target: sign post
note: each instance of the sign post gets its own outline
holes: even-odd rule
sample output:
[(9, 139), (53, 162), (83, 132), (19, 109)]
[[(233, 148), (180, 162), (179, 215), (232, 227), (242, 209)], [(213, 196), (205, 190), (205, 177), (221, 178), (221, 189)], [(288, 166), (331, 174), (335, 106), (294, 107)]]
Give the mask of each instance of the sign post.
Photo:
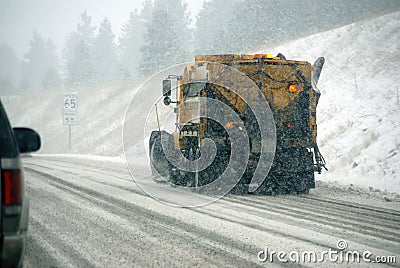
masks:
[(71, 134), (71, 125), (77, 125), (78, 123), (78, 94), (76, 93), (66, 93), (64, 94), (63, 109), (63, 124), (69, 126), (69, 149), (70, 151), (72, 147)]

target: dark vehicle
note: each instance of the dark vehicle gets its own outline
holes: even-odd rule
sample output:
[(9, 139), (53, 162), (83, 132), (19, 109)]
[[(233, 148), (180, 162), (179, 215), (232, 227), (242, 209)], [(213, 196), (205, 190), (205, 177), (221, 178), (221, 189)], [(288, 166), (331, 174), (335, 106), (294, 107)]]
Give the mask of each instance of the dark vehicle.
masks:
[(41, 143), (39, 135), (33, 130), (26, 128), (11, 128), (9, 121), (1, 102), (0, 103), (0, 149), (1, 197), (0, 212), (1, 210), (0, 226), (1, 234), (0, 246), (1, 252), (0, 267), (22, 267), (23, 259), (25, 248), (28, 225), (29, 209), (29, 198), (26, 196), (23, 170), (20, 157), (20, 153), (27, 153), (39, 150)]

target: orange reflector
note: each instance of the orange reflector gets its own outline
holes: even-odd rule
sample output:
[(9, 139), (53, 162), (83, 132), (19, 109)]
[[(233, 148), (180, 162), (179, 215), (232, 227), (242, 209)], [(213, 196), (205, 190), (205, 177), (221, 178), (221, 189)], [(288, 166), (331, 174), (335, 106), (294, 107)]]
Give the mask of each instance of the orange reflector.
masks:
[(294, 127), (294, 124), (291, 122), (290, 121), (287, 125), (288, 128), (290, 128)]
[(293, 84), (292, 83), (289, 87), (289, 91), (292, 93), (295, 93), (297, 90), (297, 86)]
[(227, 129), (232, 129), (233, 128), (233, 124), (231, 122), (227, 122), (225, 126), (226, 126)]

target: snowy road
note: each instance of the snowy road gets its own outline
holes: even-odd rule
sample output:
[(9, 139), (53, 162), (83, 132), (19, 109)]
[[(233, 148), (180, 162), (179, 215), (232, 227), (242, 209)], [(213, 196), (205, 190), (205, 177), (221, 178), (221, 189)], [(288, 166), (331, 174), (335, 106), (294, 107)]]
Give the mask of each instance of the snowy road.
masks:
[[(318, 183), (318, 188), (306, 196), (241, 196), (229, 195), (223, 199), (206, 206), (190, 209), (172, 207), (161, 203), (146, 195), (132, 180), (124, 164), (117, 162), (72, 158), (33, 157), (24, 159), (26, 171), (27, 190), (30, 197), (30, 221), (27, 251), (25, 257), (25, 267), (32, 267), (200, 267), (315, 266), (319, 263), (307, 262), (293, 263), (288, 255), (294, 252), (314, 251), (320, 259), (323, 252), (336, 249), (338, 240), (343, 240), (348, 244), (343, 253), (359, 251), (361, 255), (365, 251), (372, 252), (371, 261), (378, 257), (396, 256), (397, 262), (385, 266), (400, 266), (400, 203), (397, 197), (387, 197), (375, 192), (364, 192), (357, 189), (339, 187), (324, 183)], [(266, 248), (270, 251), (285, 251), (288, 263), (280, 262), (275, 254), (273, 261), (260, 262), (259, 252)], [(323, 266), (344, 265), (339, 261), (331, 261), (326, 254)], [(361, 262), (360, 267), (383, 267), (383, 264)]]

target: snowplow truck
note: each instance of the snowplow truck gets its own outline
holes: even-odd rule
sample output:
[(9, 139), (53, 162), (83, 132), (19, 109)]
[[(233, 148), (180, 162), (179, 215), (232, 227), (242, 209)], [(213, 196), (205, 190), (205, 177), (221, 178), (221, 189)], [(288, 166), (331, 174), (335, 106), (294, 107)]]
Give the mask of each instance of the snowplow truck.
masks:
[[(321, 173), (322, 168), (325, 168), (325, 161), (318, 148), (317, 139), (316, 109), (320, 95), (317, 85), (324, 62), (323, 57), (317, 59), (313, 65), (305, 61), (288, 60), (281, 53), (274, 57), (270, 54), (242, 55), (226, 54), (228, 55), (207, 55), (195, 56), (195, 62), (187, 65), (181, 75), (170, 75), (163, 82), (162, 89), (165, 105), (174, 105), (176, 132), (170, 133), (160, 129), (152, 132), (149, 141), (149, 156), (154, 179), (161, 176), (173, 185), (197, 188), (210, 183), (221, 175), (228, 166), (231, 153), (235, 143), (229, 135), (227, 130), (237, 128), (241, 130), (246, 129), (250, 146), (245, 171), (232, 191), (241, 194), (247, 193), (257, 165), (260, 160), (260, 127), (247, 102), (229, 87), (240, 87), (239, 83), (228, 81), (238, 79), (231, 75), (224, 78), (224, 83), (211, 83), (213, 63), (235, 69), (251, 80), (268, 103), (273, 116), (276, 138), (273, 161), (262, 183), (254, 193), (264, 194), (308, 193), (311, 188), (315, 188), (315, 172)], [(179, 151), (189, 162), (199, 158), (202, 140), (211, 138), (216, 145), (217, 151), (211, 164), (201, 171), (185, 170), (171, 163), (165, 153), (162, 143), (166, 141), (173, 150)], [(196, 99), (201, 97), (216, 100), (231, 108), (240, 118), (239, 122), (231, 122), (221, 123), (201, 115), (210, 113), (208, 103), (196, 105)], [(179, 105), (189, 100), (195, 100), (186, 105)], [(162, 133), (168, 138), (162, 140)], [(176, 80), (174, 90), (172, 81)]]

